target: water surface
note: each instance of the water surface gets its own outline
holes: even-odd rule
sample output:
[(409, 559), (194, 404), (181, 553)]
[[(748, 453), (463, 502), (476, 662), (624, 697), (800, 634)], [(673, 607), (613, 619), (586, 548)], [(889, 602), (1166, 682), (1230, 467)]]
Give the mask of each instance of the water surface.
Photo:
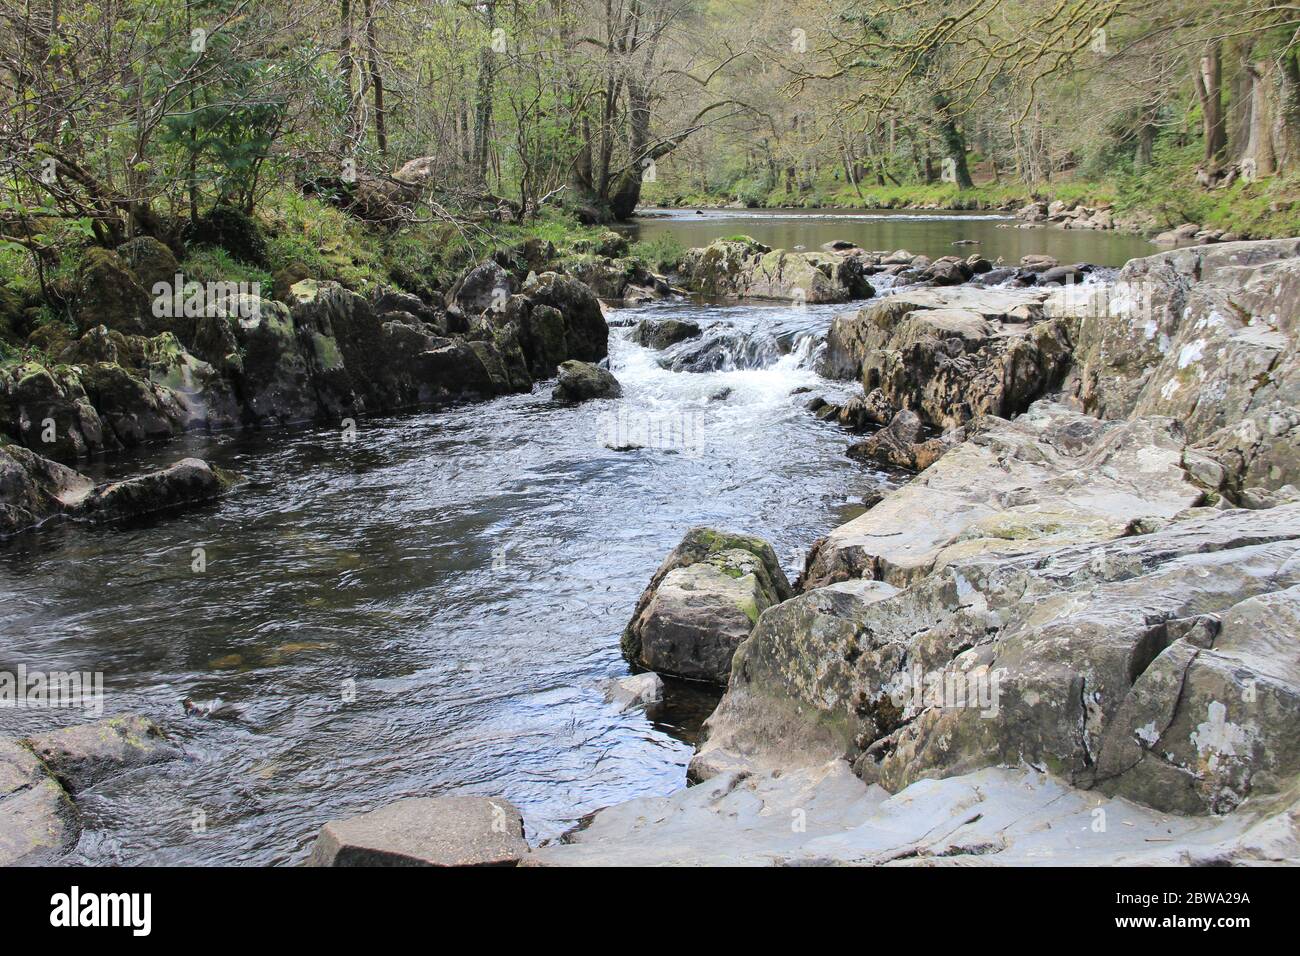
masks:
[[(1026, 254), (1049, 254), (1068, 264), (1084, 262), (1105, 266), (1122, 266), (1128, 259), (1152, 255), (1159, 250), (1141, 237), (1106, 231), (1049, 228), (1018, 229), (1014, 218), (1005, 213), (878, 210), (747, 210), (642, 209), (628, 233), (640, 239), (672, 233), (686, 247), (699, 247), (721, 237), (744, 234), (774, 248), (818, 250), (823, 243), (839, 240), (851, 241), (868, 250), (906, 250), (934, 258), (954, 254), (965, 256), (977, 252), (993, 261), (1000, 257), (1013, 264)], [(978, 245), (953, 245), (960, 240), (976, 240)]]

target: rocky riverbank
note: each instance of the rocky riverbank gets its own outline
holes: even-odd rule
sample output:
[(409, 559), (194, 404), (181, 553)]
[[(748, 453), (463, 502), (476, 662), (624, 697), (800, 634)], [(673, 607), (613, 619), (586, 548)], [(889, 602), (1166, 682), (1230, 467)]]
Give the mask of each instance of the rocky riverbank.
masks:
[(78, 280), (76, 333), (54, 326), (41, 327), (26, 359), (0, 368), (0, 536), (56, 517), (121, 517), (208, 499), (229, 488), (230, 477), (207, 477), (207, 464), (189, 459), (157, 474), (100, 488), (72, 468), (97, 455), (175, 438), (187, 432), (273, 427), (302, 422), (328, 422), (347, 432), (369, 415), (525, 391), (569, 361), (600, 362), (608, 353), (608, 329), (600, 302), (588, 282), (612, 297), (656, 298), (672, 292), (668, 283), (631, 261), (597, 255), (582, 260), (583, 279), (552, 270), (554, 253), (534, 242), (469, 268), (440, 301), (430, 302), (391, 288), (364, 295), (307, 277), (277, 284), (275, 299), (236, 287), (208, 288), (175, 275), (175, 260), (161, 243), (139, 238), (121, 253), (100, 249), (87, 256)]

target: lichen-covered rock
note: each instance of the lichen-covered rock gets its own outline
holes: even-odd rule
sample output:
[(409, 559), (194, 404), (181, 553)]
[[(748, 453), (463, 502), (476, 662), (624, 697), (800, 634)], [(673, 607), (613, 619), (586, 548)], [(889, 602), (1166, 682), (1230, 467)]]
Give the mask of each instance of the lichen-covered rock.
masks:
[(65, 463), (72, 463), (97, 451), (121, 447), (115, 433), (105, 425), (86, 392), (78, 366), (46, 366), (33, 362), (26, 362), (0, 370), (0, 431), (6, 431), (12, 439), (49, 457)]
[(564, 357), (587, 362), (598, 362), (608, 356), (608, 342), (609, 328), (598, 300), (586, 286), (572, 277), (547, 272), (529, 277), (520, 290), (533, 304), (535, 310), (538, 305), (547, 306), (559, 312), (564, 318)]
[(1191, 442), (1223, 466), (1223, 489), (1235, 494), (1252, 485), (1274, 488), (1300, 480), (1300, 361), (1297, 357), (1298, 318), (1294, 303), (1300, 295), (1300, 239), (1286, 239), (1190, 247), (1128, 262), (1113, 287), (1080, 286), (1054, 294), (1045, 308), (1075, 323), (1074, 367), (1065, 386), (1086, 411), (1104, 418), (1165, 414), (1182, 421)]
[(10, 739), (0, 737), (0, 867), (50, 865), (74, 846), (81, 829), (77, 813), (67, 794), (28, 748)]
[(867, 279), (860, 259), (821, 252), (792, 252), (771, 249), (746, 236), (716, 241), (705, 248), (689, 250), (682, 263), (682, 275), (686, 286), (693, 291), (709, 294), (745, 298), (776, 299), (805, 303), (845, 302), (855, 299), (868, 298), (875, 293)]
[(444, 796), (432, 798), (409, 798), (361, 815), (324, 824), (317, 838), (307, 865), (320, 867), (379, 866), (388, 867), (410, 867), (515, 866), (529, 851), (523, 836), (522, 816), (514, 806), (503, 799), (471, 796)]
[(510, 297), (519, 291), (519, 282), (495, 260), (485, 260), (463, 274), (447, 295), (447, 307), (457, 311), (469, 318), (487, 311), (502, 311)]
[(616, 398), (622, 395), (621, 386), (611, 372), (590, 363), (570, 360), (560, 364), (557, 383), (551, 394), (556, 401), (578, 402), (600, 398)]
[[(963, 774), (994, 765), (1041, 767), (1077, 787), (1104, 789), (1163, 810), (1192, 813), (1229, 811), (1252, 793), (1278, 791), (1300, 772), (1300, 676), (1293, 647), (1300, 604), (1300, 503), (1261, 510), (1195, 508), (1162, 521), (1139, 522), (1126, 534), (1081, 543), (1040, 538), (1027, 548), (1013, 541), (954, 550), (899, 592), (845, 608), (834, 584), (767, 611), (735, 657), (728, 693), (709, 723), (709, 737), (692, 770), (698, 778), (745, 764), (789, 766), (846, 755), (863, 778), (895, 792), (923, 778)], [(913, 518), (876, 514), (889, 500), (871, 511), (881, 543)], [(985, 528), (1023, 519), (998, 514)], [(1077, 497), (1097, 497), (1098, 490), (1080, 489)]]
[(1060, 382), (1070, 363), (1068, 322), (1042, 319), (1043, 292), (998, 290), (935, 288), (904, 292), (878, 300), (853, 313), (837, 315), (831, 327), (822, 371), (834, 377), (860, 378), (865, 393), (879, 389), (885, 401), (896, 408), (915, 411), (927, 425), (948, 431), (983, 413), (1009, 417), (1020, 412)]
[(1159, 418), (1105, 423), (1043, 400), (1012, 422), (988, 416), (966, 426), (966, 440), (950, 449), (916, 479), (894, 491), (865, 514), (833, 530), (811, 554), (806, 577), (811, 587), (859, 576), (875, 577), (901, 586), (951, 562), (984, 551), (1023, 551), (1117, 537), (1128, 532), (1133, 523), (1147, 518), (1167, 519), (1201, 501), (1204, 494), (1181, 467), (1185, 438), (1177, 422)]
[(24, 741), (49, 771), (71, 793), (76, 794), (93, 786), (112, 774), (177, 758), (183, 752), (168, 740), (161, 728), (153, 721), (140, 715), (127, 715), (64, 728), (35, 736)]
[(630, 661), (660, 673), (725, 683), (735, 650), (749, 635), (763, 610), (790, 597), (793, 593), (770, 545), (758, 538), (702, 527), (691, 529), (680, 544), (659, 567), (640, 599), (622, 639), (623, 652)]

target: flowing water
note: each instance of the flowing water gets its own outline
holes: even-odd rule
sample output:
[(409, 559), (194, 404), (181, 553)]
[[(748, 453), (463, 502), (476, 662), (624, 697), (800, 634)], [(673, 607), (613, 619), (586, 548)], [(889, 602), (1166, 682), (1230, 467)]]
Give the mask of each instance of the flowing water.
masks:
[[(834, 307), (708, 306), (677, 302), (614, 312), (612, 323), (671, 315), (710, 323), (708, 373), (661, 368), (693, 343), (660, 353), (630, 343), (625, 327), (611, 329), (611, 362), (625, 389), (624, 399), (567, 406), (551, 403), (548, 387), (480, 404), (361, 422), (354, 443), (332, 428), (199, 437), (104, 462), (95, 473), (102, 479), (198, 454), (241, 474), (246, 482), (226, 499), (200, 510), (119, 527), (48, 526), (0, 545), (0, 669), (102, 671), (107, 689), (106, 713), (142, 712), (159, 720), (184, 746), (188, 758), (119, 775), (78, 797), (86, 828), (73, 860), (94, 863), (291, 863), (304, 858), (321, 823), (408, 796), (460, 791), (505, 796), (522, 808), (531, 841), (552, 838), (601, 805), (680, 789), (698, 725), (716, 702), (716, 690), (673, 682), (664, 714), (619, 713), (603, 699), (605, 682), (628, 673), (618, 637), (651, 573), (692, 524), (709, 523), (760, 534), (772, 541), (792, 575), (811, 541), (861, 509), (854, 504), (883, 478), (845, 458), (846, 434), (806, 412), (800, 387), (835, 393), (810, 368)], [(83, 719), (68, 710), (0, 709), (0, 733), (27, 733)], [(184, 696), (236, 705), (237, 720), (185, 717), (179, 702)], [(194, 571), (195, 547), (204, 549), (207, 570)]]
[[(488, 402), (360, 422), (354, 442), (334, 428), (201, 436), (96, 463), (87, 470), (104, 480), (197, 454), (244, 476), (236, 492), (200, 510), (112, 527), (51, 525), (0, 544), (0, 670), (103, 672), (107, 714), (142, 712), (157, 719), (185, 747), (185, 759), (121, 774), (78, 796), (85, 826), (74, 863), (293, 863), (304, 858), (321, 823), (410, 796), (462, 791), (505, 796), (521, 807), (533, 842), (555, 838), (585, 814), (613, 802), (680, 789), (700, 722), (716, 702), (716, 690), (671, 681), (666, 709), (652, 718), (605, 703), (604, 685), (627, 672), (618, 637), (653, 570), (692, 524), (713, 524), (766, 536), (793, 576), (812, 540), (861, 511), (861, 496), (891, 479), (845, 458), (846, 434), (805, 411), (806, 389), (831, 396), (844, 389), (812, 371), (834, 307), (666, 302), (612, 313), (611, 362), (625, 397), (570, 407), (550, 402), (548, 386)], [(707, 326), (702, 337), (659, 353), (630, 343), (627, 326), (646, 316), (694, 319)], [(26, 734), (86, 719), (72, 710), (0, 709), (0, 734)], [(185, 717), (179, 702), (185, 696), (235, 705), (236, 719)], [(715, 220), (708, 235), (691, 221), (687, 243), (745, 230), (774, 242), (750, 223)], [(863, 245), (939, 252), (909, 238), (891, 235)], [(1092, 250), (1072, 257), (1115, 265), (1115, 257)], [(827, 226), (809, 218), (803, 242)], [(833, 237), (857, 237), (836, 218)]]

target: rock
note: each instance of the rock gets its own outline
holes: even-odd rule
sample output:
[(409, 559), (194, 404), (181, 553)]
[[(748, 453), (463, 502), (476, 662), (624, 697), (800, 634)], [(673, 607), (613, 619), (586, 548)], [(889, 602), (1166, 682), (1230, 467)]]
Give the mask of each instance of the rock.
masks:
[(52, 774), (71, 793), (78, 794), (116, 773), (181, 757), (181, 750), (169, 742), (162, 730), (155, 722), (139, 715), (128, 715), (65, 728), (31, 737), (24, 741)]
[(1046, 291), (985, 290), (965, 287), (957, 289), (919, 289), (888, 296), (854, 313), (838, 314), (832, 322), (822, 372), (833, 377), (860, 377), (865, 393), (879, 389), (890, 406), (915, 411), (924, 424), (944, 430), (959, 427), (979, 414), (1015, 415), (1062, 380), (1070, 363), (1069, 324), (1063, 320), (1043, 320), (1042, 304)]
[(945, 779), (919, 781), (895, 795), (856, 779), (842, 760), (796, 769), (731, 772), (663, 797), (643, 797), (599, 811), (561, 841), (532, 851), (527, 866), (771, 866), (775, 865), (924, 866), (1111, 866), (1122, 865), (1173, 866), (1297, 862), (1300, 846), (1293, 826), (1294, 796), (1263, 802), (1252, 813), (1220, 818), (1169, 816), (1122, 799), (1074, 789), (1060, 779), (1029, 769), (989, 769)]
[(622, 389), (616, 378), (608, 371), (590, 363), (571, 360), (561, 364), (557, 384), (552, 393), (553, 398), (560, 401), (578, 402), (599, 398), (616, 398), (621, 396)]
[(42, 457), (24, 448), (0, 443), (0, 536), (6, 536), (34, 526), (55, 515), (76, 509), (95, 486), (91, 480), (67, 467)]
[(653, 672), (646, 672), (609, 682), (606, 691), (606, 698), (617, 707), (619, 711), (626, 711), (638, 707), (650, 709), (662, 702), (664, 691), (663, 680)]
[(869, 297), (875, 293), (864, 274), (862, 262), (858, 258), (818, 252), (790, 252), (770, 249), (747, 237), (737, 239), (719, 240), (702, 249), (691, 249), (682, 262), (682, 273), (685, 285), (693, 291), (706, 294), (744, 298), (777, 299), (800, 303), (842, 302)]
[(184, 459), (167, 469), (96, 487), (90, 479), (64, 466), (17, 446), (0, 444), (0, 536), (8, 535), (37, 525), (53, 517), (66, 517), (100, 521), (113, 521), (170, 508), (206, 502), (223, 494), (232, 485), (233, 477), (212, 468), (200, 459)]
[(1055, 292), (1043, 305), (1048, 313), (1071, 321), (1074, 361), (1063, 388), (1084, 410), (1105, 419), (1164, 414), (1179, 420), (1199, 452), (1214, 459), (1223, 470), (1222, 486), (1231, 495), (1252, 484), (1270, 489), (1300, 482), (1300, 364), (1297, 354), (1297, 328), (1293, 304), (1300, 292), (1300, 240), (1288, 239), (1186, 248), (1128, 262), (1112, 288), (1088, 286)]
[(881, 504), (830, 533), (812, 558), (807, 576), (811, 587), (865, 574), (902, 587), (961, 557), (987, 550), (1019, 552), (1113, 538), (1126, 534), (1131, 522), (1144, 517), (1169, 518), (1198, 503), (1204, 494), (1180, 467), (1186, 439), (1178, 423), (1165, 417), (1106, 423), (1042, 400), (1012, 422), (989, 416), (966, 426), (966, 440), (952, 448), (919, 477), (889, 494)]
[(1020, 261), (1020, 268), (1032, 272), (1041, 273), (1058, 266), (1059, 264), (1058, 260), (1051, 256), (1038, 254), (1030, 254), (1022, 257)]
[(550, 307), (560, 314), (564, 321), (564, 358), (596, 363), (608, 356), (608, 328), (599, 301), (585, 285), (570, 277), (549, 272), (528, 278), (521, 291), (533, 303), (534, 311), (538, 305)]
[(370, 866), (397, 867), (420, 866), (452, 867), (471, 866), (513, 866), (528, 853), (520, 812), (504, 799), (466, 796), (404, 799), (366, 814), (326, 823), (319, 833), (307, 865), (318, 867)]
[(775, 761), (788, 767), (848, 753), (861, 777), (896, 792), (926, 777), (963, 774), (996, 764), (1045, 766), (1071, 785), (1124, 796), (1160, 810), (1189, 813), (1226, 812), (1253, 793), (1275, 792), (1289, 785), (1300, 765), (1295, 727), (1300, 718), (1300, 673), (1277, 648), (1294, 634), (1300, 605), (1300, 567), (1293, 559), (1300, 536), (1300, 504), (1260, 512), (1235, 509), (1189, 515), (1155, 532), (1078, 545), (976, 552), (952, 559), (898, 594), (856, 609), (842, 627), (796, 616), (802, 603), (819, 601), (818, 589), (766, 613), (736, 659), (728, 692), (709, 724), (709, 741), (697, 761), (697, 777), (742, 758), (761, 768)]
[(883, 426), (889, 424), (898, 413), (880, 389), (874, 389), (868, 394), (853, 397), (839, 409), (837, 417), (840, 424), (854, 431), (861, 431), (872, 425)]
[(67, 794), (29, 749), (8, 738), (0, 738), (0, 867), (49, 865), (74, 847), (81, 829), (77, 812)]
[(146, 236), (139, 236), (118, 246), (115, 251), (118, 257), (130, 268), (139, 284), (153, 298), (155, 285), (159, 283), (173, 284), (181, 268), (171, 249), (156, 239)]
[(236, 259), (254, 266), (265, 267), (268, 254), (266, 242), (253, 219), (238, 208), (226, 205), (218, 205), (195, 222), (186, 226), (183, 235), (186, 244), (194, 246), (215, 246), (225, 250)]
[(469, 316), (479, 315), (488, 310), (503, 311), (510, 297), (519, 291), (519, 282), (497, 262), (489, 259), (482, 262), (470, 269), (458, 279), (447, 296), (447, 306)]
[(648, 348), (663, 349), (682, 341), (701, 335), (701, 327), (693, 322), (674, 319), (659, 320), (645, 319), (640, 322), (632, 333), (632, 341)]
[(197, 458), (185, 458), (170, 467), (140, 476), (106, 484), (97, 488), (85, 497), (78, 511), (99, 520), (115, 520), (213, 500), (225, 493), (233, 483), (232, 478)]
[(129, 335), (145, 332), (147, 317), (151, 315), (151, 298), (126, 263), (114, 252), (100, 248), (89, 248), (85, 253), (76, 273), (76, 303), (78, 327), (83, 331), (100, 324)]
[(948, 450), (965, 439), (965, 428), (959, 428), (933, 438), (922, 440), (923, 427), (918, 416), (905, 410), (898, 413), (887, 427), (881, 429), (865, 440), (851, 445), (846, 452), (851, 458), (919, 471), (924, 470), (934, 463)]
[(748, 637), (762, 610), (788, 598), (793, 593), (770, 545), (758, 538), (700, 527), (691, 529), (676, 549), (664, 560), (643, 593), (622, 639), (623, 654), (634, 664), (676, 676), (725, 683), (734, 651)]
[(1068, 266), (1057, 266), (1044, 270), (1038, 274), (1038, 285), (1062, 285), (1082, 281), (1090, 267), (1082, 265), (1072, 265)]
[(1200, 226), (1193, 223), (1184, 223), (1174, 229), (1163, 232), (1157, 235), (1152, 241), (1158, 244), (1171, 244), (1189, 241), (1200, 231)]
[(717, 402), (726, 401), (731, 395), (733, 391), (731, 387), (724, 387), (712, 393), (709, 397), (709, 402)]

